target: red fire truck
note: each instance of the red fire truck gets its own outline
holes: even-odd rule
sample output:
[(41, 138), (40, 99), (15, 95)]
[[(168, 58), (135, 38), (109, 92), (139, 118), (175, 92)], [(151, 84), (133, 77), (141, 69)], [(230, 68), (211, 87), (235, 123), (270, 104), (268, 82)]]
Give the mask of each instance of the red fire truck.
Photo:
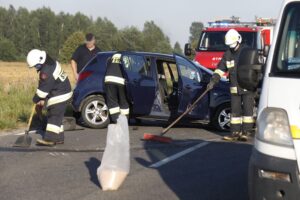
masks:
[[(242, 38), (242, 43), (259, 50), (263, 50), (266, 46), (270, 46), (272, 40), (273, 28), (275, 24), (275, 20), (267, 18), (257, 18), (255, 22), (241, 22), (238, 20), (223, 20), (212, 22), (208, 22), (209, 26), (203, 29), (197, 46), (195, 49), (195, 56), (194, 61), (196, 61), (201, 65), (213, 70), (216, 68), (224, 53), (228, 47), (225, 44), (224, 40), (226, 32), (232, 28), (236, 30), (241, 34)], [(192, 51), (191, 48), (191, 44), (185, 44), (185, 55), (190, 56)]]

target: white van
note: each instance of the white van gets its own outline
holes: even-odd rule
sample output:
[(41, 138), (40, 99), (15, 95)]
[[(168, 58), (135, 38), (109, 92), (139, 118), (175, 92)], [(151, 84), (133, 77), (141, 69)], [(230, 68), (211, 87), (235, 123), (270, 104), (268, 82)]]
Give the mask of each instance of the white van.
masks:
[(257, 124), (257, 131), (254, 149), (250, 160), (249, 173), (249, 191), (250, 199), (261, 200), (267, 200), (286, 199), (293, 200), (300, 199), (300, 176), (299, 172), (300, 166), (300, 0), (285, 0), (283, 4), (277, 23), (273, 43), (271, 47), (266, 65), (263, 86), (259, 104)]

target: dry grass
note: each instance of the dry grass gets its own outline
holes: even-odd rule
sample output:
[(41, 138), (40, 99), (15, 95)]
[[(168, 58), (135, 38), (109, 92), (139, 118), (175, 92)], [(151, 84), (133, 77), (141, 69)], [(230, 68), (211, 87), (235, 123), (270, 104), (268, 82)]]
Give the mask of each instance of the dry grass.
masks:
[[(1, 130), (17, 128), (24, 125), (28, 119), (32, 104), (32, 98), (35, 92), (38, 82), (38, 75), (34, 69), (29, 69), (26, 63), (14, 62), (0, 62), (0, 69), (1, 73), (0, 80), (0, 128)], [(76, 84), (75, 83), (71, 71), (71, 67), (68, 65), (61, 66), (64, 68), (70, 79), (72, 85)]]

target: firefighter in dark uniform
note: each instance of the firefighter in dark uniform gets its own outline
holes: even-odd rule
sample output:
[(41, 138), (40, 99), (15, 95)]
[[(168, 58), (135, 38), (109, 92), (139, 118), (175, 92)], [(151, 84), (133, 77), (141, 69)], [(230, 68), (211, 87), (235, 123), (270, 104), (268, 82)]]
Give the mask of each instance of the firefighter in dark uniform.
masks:
[(209, 84), (208, 83), (208, 88), (213, 88), (214, 85), (219, 82), (220, 78), (227, 72), (229, 73), (230, 88), (231, 98), (231, 117), (230, 121), (231, 135), (223, 137), (224, 140), (235, 141), (235, 140), (246, 141), (248, 140), (248, 137), (252, 130), (254, 125), (253, 111), (254, 105), (254, 92), (241, 88), (238, 83), (237, 78), (237, 65), (240, 54), (243, 48), (247, 48), (245, 45), (241, 44), (242, 38), (240, 34), (234, 29), (230, 29), (226, 34), (225, 39), (225, 44), (230, 47), (225, 53), (223, 57), (213, 75)]
[(105, 83), (106, 103), (109, 109), (110, 118), (112, 123), (116, 123), (119, 116), (121, 114), (128, 116), (129, 114), (129, 106), (126, 95), (125, 83), (125, 79), (122, 72), (121, 65), (121, 59), (122, 55), (119, 53), (115, 53), (112, 57), (108, 62), (107, 64), (107, 68), (104, 81)]
[(39, 82), (38, 87), (36, 93), (33, 98), (33, 102), (37, 104), (37, 107), (41, 109), (45, 106), (47, 107), (47, 122), (46, 131), (44, 135), (43, 139), (37, 139), (37, 144), (40, 145), (52, 146), (64, 143), (64, 131), (62, 123), (64, 115), (67, 105), (67, 101), (71, 99), (72, 95), (71, 86), (68, 78), (66, 74), (61, 67), (59, 63), (55, 61), (45, 52), (37, 49), (33, 49), (28, 53), (27, 58), (27, 62), (29, 65), (29, 67), (35, 67), (39, 74)]

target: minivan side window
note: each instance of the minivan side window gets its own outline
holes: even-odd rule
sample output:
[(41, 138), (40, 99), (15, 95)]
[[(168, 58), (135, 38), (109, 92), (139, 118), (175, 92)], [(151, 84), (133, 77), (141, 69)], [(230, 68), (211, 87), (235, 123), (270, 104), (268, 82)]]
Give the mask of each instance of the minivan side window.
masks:
[(199, 72), (197, 68), (193, 65), (187, 61), (181, 58), (177, 59), (178, 63), (177, 62), (181, 76), (187, 78), (196, 82), (200, 83), (201, 80)]
[(124, 65), (124, 69), (129, 72), (133, 72), (137, 73), (141, 75), (150, 76), (150, 65), (145, 60), (143, 56), (135, 55), (124, 55), (122, 58), (123, 63)]
[(281, 38), (279, 45), (276, 49), (274, 59), (273, 67), (271, 72), (275, 75), (280, 76), (300, 76), (300, 4), (291, 4), (285, 9), (283, 20), (281, 24), (281, 29), (279, 33), (279, 38)]

